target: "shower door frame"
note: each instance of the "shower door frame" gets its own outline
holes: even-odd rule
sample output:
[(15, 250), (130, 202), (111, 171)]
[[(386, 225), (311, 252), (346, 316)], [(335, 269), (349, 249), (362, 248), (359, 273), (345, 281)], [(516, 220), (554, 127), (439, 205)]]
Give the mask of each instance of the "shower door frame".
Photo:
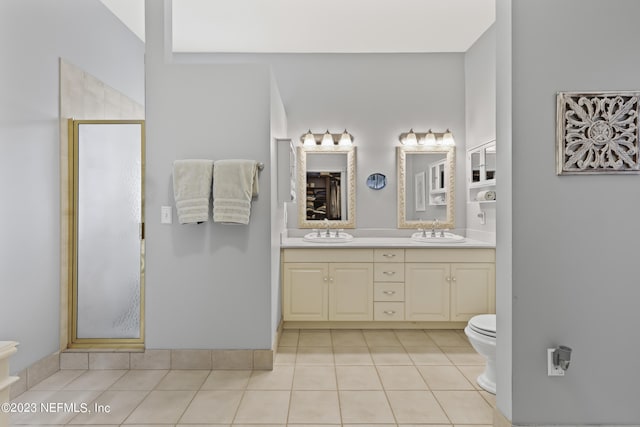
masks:
[[(68, 119), (68, 151), (69, 183), (68, 187), (70, 212), (69, 219), (69, 234), (68, 238), (69, 246), (69, 255), (68, 276), (70, 280), (68, 288), (68, 341), (67, 348), (74, 349), (118, 349), (127, 350), (144, 349), (145, 319), (145, 167), (145, 120), (80, 120)], [(140, 315), (139, 332), (139, 338), (78, 338), (77, 334), (78, 308), (78, 243), (77, 239), (78, 221), (78, 210), (79, 158), (78, 154), (79, 134), (78, 127), (82, 124), (139, 124), (141, 128), (141, 155), (140, 244), (140, 302), (139, 311)]]

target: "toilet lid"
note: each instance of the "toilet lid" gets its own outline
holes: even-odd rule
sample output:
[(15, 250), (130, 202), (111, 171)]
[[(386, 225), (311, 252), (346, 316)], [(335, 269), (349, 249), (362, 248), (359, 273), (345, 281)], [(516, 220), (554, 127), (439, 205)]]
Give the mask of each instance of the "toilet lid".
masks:
[(472, 317), (469, 322), (469, 326), (475, 331), (481, 334), (493, 337), (497, 336), (496, 335), (496, 314), (484, 314)]

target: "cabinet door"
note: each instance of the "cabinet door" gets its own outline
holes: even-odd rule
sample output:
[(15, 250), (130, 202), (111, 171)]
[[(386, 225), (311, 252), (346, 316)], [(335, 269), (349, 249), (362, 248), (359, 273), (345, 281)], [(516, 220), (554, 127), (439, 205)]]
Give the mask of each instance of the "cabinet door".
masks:
[(283, 316), (284, 320), (299, 321), (317, 321), (328, 320), (328, 265), (323, 263), (284, 263)]
[(446, 263), (405, 263), (405, 319), (409, 321), (449, 321), (450, 264)]
[(329, 320), (337, 320), (362, 321), (373, 320), (373, 267), (371, 263), (336, 263), (329, 265)]
[(478, 314), (495, 313), (495, 265), (488, 263), (453, 263), (451, 267), (451, 321), (466, 321)]

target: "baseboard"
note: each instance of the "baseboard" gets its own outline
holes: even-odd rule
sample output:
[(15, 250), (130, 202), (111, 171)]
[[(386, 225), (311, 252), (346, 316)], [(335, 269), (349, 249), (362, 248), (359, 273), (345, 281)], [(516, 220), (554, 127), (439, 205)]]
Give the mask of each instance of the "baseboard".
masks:
[(60, 369), (69, 369), (161, 369), (246, 370), (273, 370), (273, 349), (268, 349), (211, 350), (207, 349), (150, 349), (130, 352), (122, 351), (106, 351), (99, 349), (84, 351), (76, 349), (60, 353)]
[(13, 398), (18, 395), (29, 389), (43, 380), (52, 375), (60, 369), (60, 352), (56, 352), (39, 360), (16, 374), (19, 379), (11, 385), (10, 392), (10, 397)]
[(467, 324), (467, 322), (448, 322), (426, 321), (283, 321), (283, 329), (426, 329), (430, 330), (443, 329), (455, 329), (462, 330)]
[(621, 425), (617, 424), (582, 424), (584, 425), (576, 424), (567, 425), (553, 424), (527, 424), (523, 425), (515, 424), (503, 415), (499, 409), (495, 408), (494, 407), (493, 427), (640, 427), (640, 424)]
[(13, 399), (60, 370), (70, 369), (91, 370), (126, 369), (136, 370), (155, 369), (169, 370), (174, 369), (235, 370), (273, 370), (274, 349), (218, 350), (192, 350), (188, 349), (129, 351), (106, 351), (102, 349), (75, 349), (54, 353), (36, 362), (27, 368), (17, 373), (18, 380), (10, 386), (10, 398)]

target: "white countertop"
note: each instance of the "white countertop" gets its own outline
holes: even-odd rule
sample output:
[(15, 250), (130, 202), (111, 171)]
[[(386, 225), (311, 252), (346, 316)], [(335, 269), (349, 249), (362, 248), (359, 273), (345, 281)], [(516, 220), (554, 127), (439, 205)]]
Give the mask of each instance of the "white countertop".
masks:
[(319, 243), (305, 241), (302, 237), (283, 237), (281, 239), (281, 247), (284, 248), (378, 248), (388, 247), (401, 248), (495, 248), (495, 244), (472, 239), (466, 238), (464, 242), (454, 243), (425, 243), (413, 241), (410, 237), (354, 237), (352, 241), (341, 243), (329, 243), (325, 242)]

